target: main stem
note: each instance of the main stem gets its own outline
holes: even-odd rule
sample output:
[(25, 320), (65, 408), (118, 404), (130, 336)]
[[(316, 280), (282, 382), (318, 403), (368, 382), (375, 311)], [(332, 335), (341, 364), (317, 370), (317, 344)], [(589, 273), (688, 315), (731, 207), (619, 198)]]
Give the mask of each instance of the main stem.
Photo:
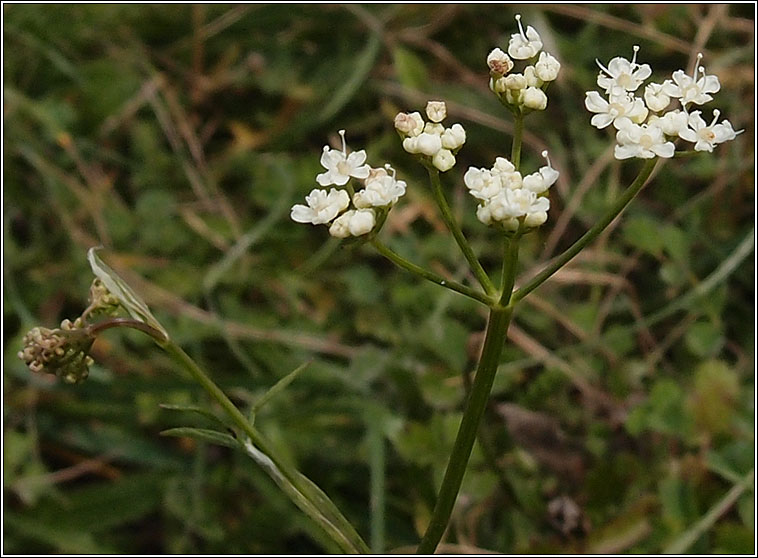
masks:
[(512, 312), (512, 306), (504, 307), (491, 307), (482, 353), (467, 404), (432, 516), (426, 532), (417, 550), (417, 554), (432, 554), (440, 541), (445, 531), (466, 470), (480, 423), (487, 404), (497, 370)]
[(469, 264), (471, 270), (487, 294), (491, 295), (496, 292), (496, 288), (483, 268), (463, 234), (454, 217), (444, 194), (442, 187), (438, 170), (431, 167), (427, 167), (428, 172), (432, 186), (433, 193), (443, 219), (447, 227), (453, 235), (458, 245)]

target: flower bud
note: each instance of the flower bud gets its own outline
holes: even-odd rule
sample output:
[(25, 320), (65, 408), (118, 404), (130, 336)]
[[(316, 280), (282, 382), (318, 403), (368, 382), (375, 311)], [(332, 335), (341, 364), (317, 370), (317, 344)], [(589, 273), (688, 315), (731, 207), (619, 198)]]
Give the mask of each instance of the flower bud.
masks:
[(416, 144), (418, 152), (428, 156), (433, 157), (442, 148), (441, 137), (437, 134), (432, 134), (424, 132), (416, 138), (417, 142)]
[(419, 113), (415, 112), (410, 114), (401, 112), (395, 117), (394, 124), (396, 129), (401, 133), (411, 137), (414, 137), (422, 133), (424, 125), (423, 119)]
[(541, 225), (546, 222), (548, 217), (547, 212), (543, 211), (539, 211), (537, 212), (529, 213), (525, 216), (524, 220), (524, 224), (528, 227), (536, 227)]
[(439, 123), (445, 118), (447, 114), (446, 105), (444, 101), (428, 101), (426, 108), (426, 113), (429, 119), (434, 122)]
[(371, 231), (375, 225), (375, 212), (371, 209), (360, 209), (356, 210), (349, 210), (344, 213), (333, 222), (329, 229), (330, 235), (337, 238), (347, 238), (350, 236), (360, 236)]
[(528, 87), (536, 87), (538, 88), (542, 86), (543, 82), (537, 77), (535, 67), (530, 65), (525, 68), (523, 74), (525, 78)]
[(429, 122), (425, 124), (423, 132), (430, 134), (442, 135), (445, 129), (443, 125), (438, 123)]
[(527, 87), (527, 82), (523, 74), (515, 73), (517, 74), (511, 74), (505, 77), (505, 87), (510, 90), (519, 90), (523, 89)]
[(418, 143), (419, 135), (414, 137), (408, 137), (404, 139), (402, 144), (405, 151), (411, 154), (417, 154), (420, 152), (418, 147)]
[(457, 123), (450, 128), (446, 129), (443, 133), (441, 138), (442, 142), (442, 147), (446, 149), (453, 150), (459, 149), (466, 141), (466, 133), (461, 124)]
[(524, 91), (523, 102), (523, 106), (536, 110), (544, 110), (547, 105), (547, 96), (542, 90), (535, 87), (529, 87)]
[(499, 48), (494, 48), (489, 54), (487, 58), (487, 64), (490, 70), (491, 77), (501, 77), (509, 72), (513, 67), (513, 62), (507, 54)]
[(558, 75), (561, 66), (557, 59), (548, 53), (543, 51), (540, 54), (538, 61), (535, 65), (535, 72), (537, 77), (544, 82), (554, 81)]
[(441, 172), (445, 172), (450, 169), (454, 166), (456, 161), (454, 156), (450, 150), (446, 149), (440, 149), (434, 156), (432, 162), (435, 167)]

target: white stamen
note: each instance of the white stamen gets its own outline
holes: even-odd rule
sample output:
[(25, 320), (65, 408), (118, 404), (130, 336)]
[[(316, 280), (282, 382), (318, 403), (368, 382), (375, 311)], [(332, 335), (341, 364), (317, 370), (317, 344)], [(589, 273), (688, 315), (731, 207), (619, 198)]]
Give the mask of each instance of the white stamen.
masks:
[(639, 45), (634, 45), (633, 48), (633, 57), (631, 61), (631, 65), (633, 68), (637, 66), (636, 62), (636, 58), (637, 54), (640, 49)]
[[(693, 72), (693, 79), (697, 81), (697, 75), (700, 62), (703, 58), (703, 54), (702, 53), (698, 53), (696, 60), (695, 65)], [(703, 72), (704, 74), (704, 69)]]
[(392, 173), (392, 178), (395, 179), (396, 177), (396, 172), (394, 168), (388, 163), (387, 162), (384, 166), (387, 171), (391, 171)]
[(553, 168), (552, 167), (547, 150), (544, 150), (541, 154), (546, 160), (549, 168)]
[(522, 37), (527, 42), (527, 38), (523, 29), (521, 22), (521, 15), (516, 13), (515, 18), (517, 21), (520, 33)]
[(604, 66), (602, 64), (597, 58), (595, 61), (602, 71), (603, 71), (609, 76), (613, 77), (610, 71)]
[(718, 119), (720, 115), (720, 111), (718, 109), (714, 109), (713, 111), (713, 115), (714, 117), (712, 122), (710, 126), (713, 126), (716, 122)]
[(338, 132), (342, 139), (342, 151), (346, 156), (346, 145), (345, 134), (345, 130), (343, 129)]

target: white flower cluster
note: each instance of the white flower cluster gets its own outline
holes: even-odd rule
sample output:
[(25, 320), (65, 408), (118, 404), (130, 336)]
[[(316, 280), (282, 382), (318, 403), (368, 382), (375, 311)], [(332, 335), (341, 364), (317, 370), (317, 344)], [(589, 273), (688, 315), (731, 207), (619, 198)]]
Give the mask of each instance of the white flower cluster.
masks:
[[(544, 110), (547, 105), (547, 97), (545, 91), (549, 83), (557, 78), (561, 66), (557, 59), (547, 52), (541, 51), (543, 44), (539, 35), (533, 27), (528, 26), (525, 32), (522, 26), (520, 15), (516, 15), (519, 31), (511, 36), (507, 54), (497, 47), (487, 56), (487, 63), (490, 70), (490, 88), (506, 106), (513, 110), (521, 111), (525, 108), (533, 110)], [(510, 73), (514, 66), (513, 59), (526, 60), (536, 57), (539, 53), (539, 57), (533, 65), (527, 65), (521, 73)]]
[(550, 206), (547, 191), (557, 180), (559, 173), (551, 166), (547, 151), (542, 152), (547, 161), (547, 165), (542, 167), (538, 171), (523, 177), (510, 161), (502, 157), (497, 157), (494, 166), (490, 169), (470, 167), (464, 176), (464, 182), (471, 195), (480, 201), (477, 211), (478, 220), (487, 225), (497, 225), (508, 231), (541, 226), (547, 219), (547, 212)]
[(347, 155), (344, 129), (338, 132), (342, 138), (342, 150), (331, 149), (328, 145), (324, 147), (321, 163), (327, 171), (316, 176), (317, 182), (323, 187), (331, 185), (346, 186), (351, 178), (362, 179), (364, 188), (352, 194), (352, 208), (348, 209), (351, 204), (351, 194), (345, 189), (331, 188), (328, 192), (321, 188), (314, 188), (305, 199), (307, 205), (299, 204), (294, 205), (291, 210), (291, 218), (298, 223), (324, 224), (329, 225), (329, 232), (333, 237), (344, 238), (361, 236), (370, 232), (375, 228), (378, 217), (385, 214), (406, 192), (406, 182), (396, 179), (394, 170), (388, 165), (383, 168), (373, 169), (365, 163), (367, 157), (364, 149)]
[(403, 138), (403, 147), (408, 153), (420, 155), (428, 159), (435, 168), (442, 172), (450, 170), (456, 163), (455, 155), (466, 141), (466, 132), (460, 123), (453, 124), (450, 128), (445, 128), (441, 123), (447, 115), (446, 104), (442, 101), (428, 101), (425, 113), (431, 122), (426, 122), (418, 112), (408, 113), (399, 112), (394, 121), (395, 127)]
[[(712, 100), (711, 94), (720, 91), (720, 83), (716, 75), (707, 75), (700, 64), (703, 55), (699, 53), (692, 76), (679, 69), (662, 83), (650, 83), (645, 86), (642, 99), (633, 94), (652, 73), (649, 64), (637, 64), (636, 59), (639, 47), (635, 46), (632, 61), (619, 57), (612, 58), (607, 67), (597, 62), (601, 69), (597, 79), (597, 85), (603, 89), (607, 99), (597, 91), (586, 91), (585, 107), (593, 114), (591, 124), (600, 129), (612, 125), (617, 129), (615, 155), (616, 159), (665, 157), (673, 157), (675, 150), (673, 139), (678, 137), (695, 144), (694, 150), (711, 152), (715, 145), (735, 138), (737, 134), (727, 119), (718, 124), (719, 110), (713, 110), (714, 117), (710, 125), (703, 119), (699, 110), (688, 111), (688, 105), (701, 105)], [(673, 99), (677, 99), (681, 108), (671, 108)]]

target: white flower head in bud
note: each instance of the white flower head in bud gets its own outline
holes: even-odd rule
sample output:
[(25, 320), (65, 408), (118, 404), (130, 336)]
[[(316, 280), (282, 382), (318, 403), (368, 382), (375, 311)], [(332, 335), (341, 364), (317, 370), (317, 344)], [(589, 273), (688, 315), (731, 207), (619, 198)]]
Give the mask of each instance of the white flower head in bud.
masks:
[(414, 138), (416, 141), (417, 154), (418, 153), (432, 157), (442, 148), (441, 135), (434, 133), (429, 133), (425, 132)]
[[(357, 192), (353, 197), (353, 202), (356, 208), (381, 207), (389, 207), (394, 205), (406, 192), (407, 185), (404, 181), (396, 179), (396, 172), (388, 163), (384, 169), (372, 169), (372, 173), (366, 181), (364, 189)], [(389, 175), (387, 171), (392, 171)]]
[(734, 139), (742, 130), (735, 132), (730, 122), (726, 119), (720, 123), (716, 123), (721, 113), (717, 110), (713, 111), (714, 118), (710, 125), (706, 124), (705, 120), (701, 117), (701, 111), (694, 111), (689, 114), (688, 122), (689, 127), (679, 132), (679, 136), (688, 141), (695, 143), (694, 150), (712, 152), (715, 145)]
[(332, 184), (341, 186), (346, 184), (351, 177), (365, 179), (368, 175), (370, 167), (364, 164), (366, 160), (366, 151), (362, 150), (348, 154), (345, 139), (345, 130), (340, 130), (339, 133), (342, 139), (342, 150), (330, 149), (328, 145), (324, 147), (320, 163), (328, 171), (320, 174), (316, 177), (318, 183), (322, 186), (327, 186)]
[(350, 200), (348, 193), (343, 190), (339, 190), (332, 188), (328, 193), (324, 190), (316, 188), (311, 191), (309, 195), (305, 198), (307, 205), (298, 204), (293, 206), (291, 210), (291, 218), (298, 223), (310, 223), (315, 225), (329, 223), (342, 211), (348, 207)]
[(614, 154), (616, 158), (621, 160), (634, 157), (647, 159), (657, 157), (670, 158), (674, 156), (675, 147), (673, 143), (667, 140), (660, 126), (655, 121), (648, 124), (636, 124), (627, 118), (621, 118), (617, 126), (619, 130), (615, 136), (618, 143), (615, 147)]
[(458, 149), (466, 142), (466, 134), (465, 130), (461, 124), (457, 123), (450, 128), (445, 129), (441, 137), (443, 148), (453, 151)]
[(394, 124), (396, 129), (401, 133), (410, 137), (414, 137), (422, 133), (424, 126), (424, 121), (420, 114), (416, 112), (409, 114), (401, 112), (395, 117)]
[(543, 166), (536, 172), (523, 177), (523, 188), (533, 192), (536, 194), (541, 194), (548, 190), (557, 180), (560, 174), (551, 165), (547, 150), (543, 151), (542, 156), (547, 160), (547, 166)]
[(374, 227), (376, 223), (376, 217), (373, 209), (358, 209), (356, 210), (350, 210), (344, 213), (333, 222), (329, 229), (330, 236), (340, 238), (346, 238), (350, 236), (360, 236), (369, 233)]
[(671, 84), (670, 80), (666, 80), (663, 84), (651, 83), (646, 86), (644, 90), (644, 99), (647, 106), (652, 112), (660, 112), (666, 109), (670, 103), (670, 97), (666, 92), (666, 90)]
[(444, 101), (428, 101), (426, 108), (426, 113), (429, 119), (433, 122), (438, 123), (442, 121), (446, 117), (447, 113), (446, 105)]
[(617, 95), (610, 95), (610, 101), (606, 101), (597, 91), (586, 92), (585, 105), (590, 112), (596, 113), (591, 120), (591, 124), (599, 129), (603, 129), (612, 123), (617, 127), (616, 123), (622, 118), (625, 117), (636, 123), (642, 123), (649, 113), (642, 100), (625, 91)]
[(508, 53), (512, 59), (523, 60), (536, 56), (543, 46), (542, 40), (536, 30), (530, 26), (524, 31), (521, 21), (521, 17), (518, 13), (515, 17), (519, 28), (519, 32), (512, 35), (509, 42)]
[[(672, 75), (673, 83), (669, 81), (664, 85), (664, 89), (665, 93), (672, 97), (679, 99), (683, 107), (690, 103), (701, 105), (712, 100), (711, 93), (715, 93), (719, 91), (721, 86), (717, 76), (713, 75), (706, 75), (704, 69), (699, 65), (703, 55), (699, 52), (695, 65), (692, 76), (687, 75), (683, 70), (677, 70)], [(699, 80), (697, 77), (699, 71), (703, 75)]]
[(557, 77), (561, 66), (557, 59), (548, 53), (543, 51), (540, 54), (538, 61), (534, 66), (536, 75), (541, 81), (546, 82), (554, 81)]
[(492, 76), (500, 77), (510, 72), (513, 67), (513, 62), (509, 56), (499, 48), (494, 48), (489, 54), (487, 58), (487, 64), (490, 70)]
[(621, 57), (615, 57), (609, 63), (607, 68), (603, 66), (597, 59), (596, 62), (602, 71), (597, 78), (597, 83), (601, 87), (608, 93), (614, 95), (619, 95), (627, 91), (636, 91), (640, 84), (651, 75), (652, 71), (648, 64), (641, 65), (636, 63), (636, 57), (640, 47), (635, 45), (633, 57), (631, 61)]
[(455, 157), (449, 149), (441, 149), (433, 156), (432, 163), (440, 172), (445, 172), (449, 170), (454, 166), (456, 161)]
[(530, 86), (525, 89), (523, 97), (523, 105), (528, 108), (535, 110), (543, 110), (546, 108), (548, 99), (545, 93), (539, 88)]
[(473, 197), (480, 200), (489, 200), (499, 193), (502, 189), (502, 184), (500, 174), (486, 169), (479, 169), (471, 166), (464, 175), (464, 183)]

